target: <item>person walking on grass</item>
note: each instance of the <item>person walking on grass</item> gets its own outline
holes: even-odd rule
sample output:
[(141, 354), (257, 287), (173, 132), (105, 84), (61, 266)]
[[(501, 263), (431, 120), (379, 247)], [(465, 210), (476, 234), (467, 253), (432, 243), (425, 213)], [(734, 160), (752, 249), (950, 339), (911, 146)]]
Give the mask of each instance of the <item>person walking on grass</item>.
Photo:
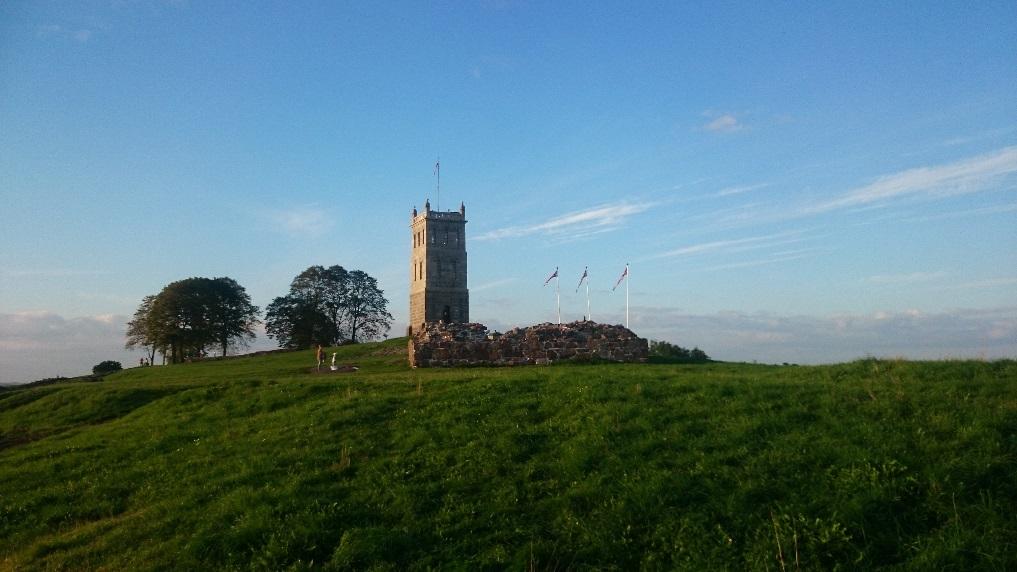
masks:
[(317, 363), (316, 370), (320, 372), (320, 368), (325, 360), (325, 352), (321, 344), (318, 344), (316, 354)]

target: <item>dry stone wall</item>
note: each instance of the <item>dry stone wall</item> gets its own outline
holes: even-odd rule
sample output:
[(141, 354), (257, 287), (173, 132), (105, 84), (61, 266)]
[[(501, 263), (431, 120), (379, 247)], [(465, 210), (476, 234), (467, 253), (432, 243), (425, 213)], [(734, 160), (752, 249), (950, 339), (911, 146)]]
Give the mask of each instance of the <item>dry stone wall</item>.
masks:
[(486, 326), (476, 323), (427, 323), (409, 338), (409, 359), (411, 367), (502, 366), (544, 364), (565, 361), (601, 360), (623, 362), (645, 362), (648, 355), (647, 339), (637, 337), (631, 330), (619, 325), (610, 325), (587, 321), (580, 321), (561, 325), (548, 323), (522, 328), (516, 328), (505, 333), (489, 332)]

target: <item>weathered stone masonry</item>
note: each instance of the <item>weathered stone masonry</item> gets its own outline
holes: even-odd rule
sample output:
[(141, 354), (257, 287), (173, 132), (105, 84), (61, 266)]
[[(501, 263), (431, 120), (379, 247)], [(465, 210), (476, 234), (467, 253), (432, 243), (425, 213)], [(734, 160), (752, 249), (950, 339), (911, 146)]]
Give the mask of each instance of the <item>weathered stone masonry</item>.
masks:
[(609, 325), (586, 321), (560, 325), (547, 323), (524, 328), (517, 328), (502, 334), (489, 332), (485, 325), (474, 323), (428, 323), (411, 335), (409, 341), (409, 360), (412, 367), (499, 366), (546, 364), (562, 361), (602, 360), (624, 362), (645, 362), (648, 355), (647, 339), (637, 337), (631, 330), (619, 325)]
[(410, 291), (409, 332), (418, 331), (424, 323), (441, 321), (465, 323), (469, 321), (469, 293), (467, 285), (467, 259), (465, 229), (465, 205), (461, 204), (458, 211), (432, 211), (428, 200), (422, 213), (412, 210), (411, 223)]

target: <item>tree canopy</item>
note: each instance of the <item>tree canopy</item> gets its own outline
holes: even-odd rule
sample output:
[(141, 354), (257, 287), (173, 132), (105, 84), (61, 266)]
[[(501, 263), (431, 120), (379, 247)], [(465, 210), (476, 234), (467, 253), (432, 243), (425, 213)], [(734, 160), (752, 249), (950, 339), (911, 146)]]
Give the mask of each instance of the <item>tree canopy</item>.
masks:
[(288, 295), (273, 299), (266, 312), (266, 331), (284, 348), (304, 348), (319, 344), (330, 346), (348, 342), (359, 342), (375, 339), (385, 334), (391, 328), (392, 316), (387, 311), (387, 301), (374, 278), (359, 270), (348, 271), (338, 264), (327, 268), (319, 265), (309, 267), (293, 279)]
[(255, 337), (254, 328), (258, 323), (259, 308), (253, 305), (244, 288), (233, 279), (225, 277), (211, 279), (196, 277), (174, 282), (166, 286), (158, 295), (145, 297), (128, 326), (126, 347), (147, 347), (152, 358), (157, 350), (169, 356), (171, 363), (203, 355), (209, 350), (220, 350), (224, 356), (231, 347), (244, 346)]
[(94, 375), (103, 375), (122, 370), (122, 366), (120, 362), (111, 360), (107, 360), (93, 366), (92, 371)]

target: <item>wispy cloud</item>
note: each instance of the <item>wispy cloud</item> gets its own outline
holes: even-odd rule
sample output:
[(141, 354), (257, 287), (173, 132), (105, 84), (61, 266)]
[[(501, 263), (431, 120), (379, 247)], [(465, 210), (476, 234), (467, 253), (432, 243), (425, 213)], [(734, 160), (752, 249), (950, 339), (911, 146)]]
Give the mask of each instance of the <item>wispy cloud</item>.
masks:
[(666, 251), (645, 257), (639, 260), (644, 260), (697, 255), (715, 252), (739, 252), (758, 248), (769, 247), (801, 241), (801, 231), (785, 231), (772, 234), (735, 239), (706, 242), (682, 247)]
[(919, 272), (877, 275), (866, 277), (864, 281), (872, 284), (887, 285), (894, 285), (913, 284), (938, 280), (948, 275), (945, 271), (936, 271), (932, 272)]
[(584, 210), (572, 212), (541, 222), (528, 225), (514, 226), (493, 230), (477, 236), (474, 240), (496, 240), (506, 238), (517, 238), (536, 234), (586, 236), (614, 230), (624, 225), (631, 216), (641, 213), (652, 207), (654, 203), (646, 202), (641, 203), (622, 202), (601, 205)]
[(704, 271), (711, 271), (755, 267), (776, 264), (798, 260), (810, 257), (812, 253), (819, 249), (811, 248), (770, 254), (769, 257), (712, 266), (700, 269)]
[(114, 274), (110, 271), (66, 269), (58, 268), (47, 268), (45, 269), (0, 269), (0, 277), (5, 278), (61, 278), (83, 276), (101, 276)]
[(326, 234), (333, 226), (332, 218), (326, 217), (324, 210), (317, 205), (300, 206), (266, 212), (265, 216), (272, 224), (275, 230), (284, 234), (297, 237), (317, 237)]
[(36, 36), (40, 38), (57, 38), (70, 39), (80, 43), (85, 43), (89, 41), (93, 34), (92, 30), (68, 28), (58, 24), (47, 24), (36, 27)]
[(974, 134), (954, 137), (943, 140), (939, 145), (947, 147), (969, 144), (969, 143), (996, 137), (1014, 132), (1017, 128), (1017, 126), (1008, 126), (991, 129)]
[(1017, 277), (1001, 277), (972, 281), (965, 282), (949, 286), (947, 289), (980, 289), (1017, 286)]
[[(715, 117), (703, 126), (704, 130), (717, 133), (732, 133), (740, 131), (744, 128), (744, 124), (734, 115), (729, 113), (725, 113)], [(712, 116), (712, 113), (707, 114)]]
[(799, 215), (819, 214), (845, 208), (855, 208), (909, 196), (944, 196), (982, 191), (992, 183), (1017, 171), (1017, 145), (986, 154), (939, 166), (914, 168), (881, 177), (869, 184), (850, 191), (835, 199), (807, 206), (800, 210)]
[(903, 222), (924, 222), (972, 216), (983, 216), (987, 215), (1005, 213), (1017, 211), (1017, 203), (1004, 204), (949, 212), (932, 215), (914, 217), (899, 219)]
[(723, 197), (742, 194), (755, 190), (769, 186), (769, 183), (759, 183), (759, 184), (739, 186), (726, 188), (719, 191), (712, 196), (716, 197)]
[(475, 293), (503, 286), (515, 282), (518, 278), (506, 278), (489, 282), (476, 286), (470, 287), (470, 292)]

